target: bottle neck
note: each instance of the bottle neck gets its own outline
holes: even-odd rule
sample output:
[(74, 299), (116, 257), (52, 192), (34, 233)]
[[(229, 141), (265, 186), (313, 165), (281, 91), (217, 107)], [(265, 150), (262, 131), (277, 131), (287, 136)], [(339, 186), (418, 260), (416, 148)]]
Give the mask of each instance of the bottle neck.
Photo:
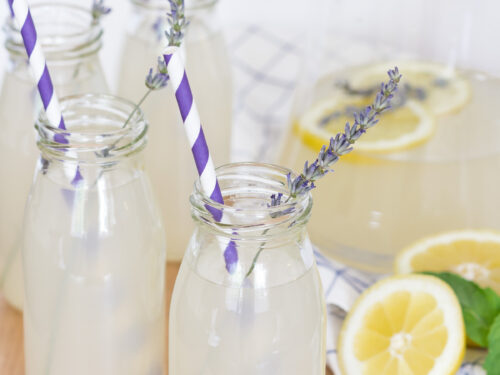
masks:
[[(102, 46), (102, 29), (99, 23), (94, 19), (90, 8), (54, 2), (35, 4), (31, 9), (32, 16), (37, 26), (37, 32), (46, 58), (49, 64), (77, 64), (86, 59), (95, 57)], [(4, 27), (6, 35), (6, 47), (11, 58), (26, 60), (27, 57), (20, 31), (14, 19), (9, 17)]]
[(131, 102), (114, 96), (97, 94), (86, 94), (67, 97), (60, 102), (66, 130), (54, 126), (48, 122), (45, 112), (42, 111), (35, 125), (38, 135), (38, 140), (37, 144), (44, 160), (82, 165), (104, 167), (115, 165), (141, 152), (146, 144), (146, 135), (148, 126), (140, 109), (133, 112), (136, 106)]
[[(312, 196), (308, 194), (294, 198), (288, 198), (287, 175), (292, 172), (284, 168), (268, 164), (248, 163), (239, 163), (222, 166), (216, 170), (225, 204), (217, 204), (200, 191), (200, 182), (195, 183), (194, 191), (191, 197), (192, 214), (197, 226), (184, 259), (200, 277), (217, 284), (238, 288), (242, 287), (257, 288), (282, 285), (299, 278), (309, 271), (314, 263), (313, 251), (306, 229), (312, 207)], [(272, 204), (271, 195), (283, 194), (281, 198), (282, 203), (277, 207)], [(215, 210), (222, 214), (222, 219), (216, 220), (212, 214)]]
[[(269, 246), (282, 246), (288, 242), (293, 242), (300, 233), (304, 232), (312, 210), (312, 198), (309, 194), (295, 198), (289, 198), (287, 187), (287, 175), (292, 172), (284, 168), (273, 165), (254, 163), (237, 163), (223, 166), (217, 169), (218, 180), (225, 204), (220, 204), (212, 200), (202, 192), (200, 182), (196, 183), (191, 199), (192, 215), (200, 229), (209, 231), (218, 236), (229, 238), (236, 242), (248, 242), (265, 243)], [(271, 196), (282, 195), (280, 206), (272, 206)], [(222, 218), (219, 222), (213, 215), (214, 211), (222, 214)]]

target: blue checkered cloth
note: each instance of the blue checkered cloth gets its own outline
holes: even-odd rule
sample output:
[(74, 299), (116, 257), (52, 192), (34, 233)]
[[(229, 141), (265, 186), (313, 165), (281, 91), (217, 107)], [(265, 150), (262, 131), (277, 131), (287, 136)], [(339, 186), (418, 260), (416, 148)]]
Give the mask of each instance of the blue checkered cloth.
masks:
[(278, 150), (276, 146), (284, 130), (284, 125), (288, 122), (301, 61), (301, 48), (293, 40), (299, 36), (289, 33), (285, 35), (278, 35), (261, 26), (252, 25), (242, 29), (238, 32), (233, 32), (228, 36), (229, 42), (229, 50), (233, 71), (234, 107), (233, 116), (234, 130), (232, 157), (233, 161), (276, 161)]
[[(276, 140), (280, 138), (285, 130), (291, 110), (303, 49), (295, 41), (300, 40), (299, 36), (289, 32), (280, 34), (261, 25), (250, 25), (228, 35), (229, 47), (233, 70), (235, 108), (233, 114), (235, 123), (232, 155), (233, 161), (273, 161), (277, 159)], [(315, 252), (319, 272), (324, 288), (327, 305), (328, 318), (327, 331), (327, 363), (336, 375), (341, 375), (338, 365), (336, 348), (338, 334), (345, 317), (355, 301), (364, 290), (383, 276), (370, 274), (346, 266), (322, 255), (320, 251)], [(472, 350), (467, 353), (466, 360), (457, 374), (464, 375), (486, 375), (480, 364), (486, 354), (482, 351)], [(344, 48), (333, 48), (332, 53), (332, 60), (342, 61), (354, 55), (359, 56), (367, 51), (362, 48), (358, 51)]]

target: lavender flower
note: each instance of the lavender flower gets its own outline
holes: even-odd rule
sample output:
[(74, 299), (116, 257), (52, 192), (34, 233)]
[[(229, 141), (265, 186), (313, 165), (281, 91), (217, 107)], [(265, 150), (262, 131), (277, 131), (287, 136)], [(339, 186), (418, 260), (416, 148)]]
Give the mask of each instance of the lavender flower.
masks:
[(167, 14), (167, 21), (170, 28), (165, 32), (168, 42), (168, 46), (180, 46), (189, 23), (185, 17), (185, 7), (184, 0), (168, 0), (170, 4), (170, 13)]
[[(294, 198), (308, 192), (316, 187), (314, 182), (328, 173), (333, 171), (329, 168), (338, 161), (340, 157), (347, 154), (353, 150), (352, 145), (370, 128), (374, 126), (378, 123), (380, 114), (390, 109), (391, 100), (398, 86), (401, 76), (397, 67), (388, 71), (389, 81), (386, 83), (382, 83), (373, 104), (354, 114), (354, 123), (351, 125), (347, 123), (343, 133), (340, 133), (330, 139), (330, 145), (322, 147), (316, 160), (311, 165), (306, 161), (303, 172), (293, 180), (289, 173), (287, 183), (290, 196)], [(271, 205), (282, 200), (277, 200), (274, 195), (271, 198)]]
[(280, 194), (273, 194), (271, 197), (271, 202), (270, 206), (268, 203), (268, 208), (273, 207), (275, 207), (281, 205), (281, 200), (283, 196), (283, 193), (278, 193)]
[(93, 1), (92, 10), (92, 17), (94, 22), (97, 22), (101, 17), (110, 13), (111, 12), (111, 8), (105, 6), (104, 4), (104, 0), (95, 0)]
[[(167, 14), (167, 20), (169, 27), (165, 32), (170, 46), (180, 46), (184, 37), (184, 33), (189, 23), (185, 18), (184, 13), (184, 0), (169, 0), (172, 12)], [(156, 72), (151, 67), (145, 80), (145, 84), (148, 90), (139, 102), (123, 126), (124, 127), (128, 124), (133, 115), (147, 98), (151, 92), (160, 90), (167, 86), (169, 78), (167, 67), (163, 57), (158, 57), (157, 61)], [(153, 27), (158, 33), (163, 24), (162, 20), (158, 18)]]
[(147, 75), (145, 80), (145, 84), (148, 89), (152, 91), (161, 89), (167, 86), (169, 78), (166, 65), (163, 59), (159, 56), (158, 63), (156, 68), (156, 72), (157, 73), (153, 74), (153, 69), (151, 68), (148, 75)]

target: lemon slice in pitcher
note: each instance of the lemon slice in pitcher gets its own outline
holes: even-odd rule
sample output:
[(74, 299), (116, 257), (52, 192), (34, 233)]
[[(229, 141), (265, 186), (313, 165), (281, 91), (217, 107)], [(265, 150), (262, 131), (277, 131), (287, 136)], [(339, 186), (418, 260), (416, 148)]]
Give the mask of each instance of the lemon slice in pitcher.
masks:
[(455, 273), (484, 287), (489, 287), (500, 294), (500, 232), (484, 230), (465, 230), (444, 233), (424, 239), (410, 246), (401, 252), (396, 259), (395, 266), (397, 273), (408, 273), (426, 271), (447, 271)]
[[(403, 106), (393, 109), (382, 114), (380, 121), (377, 125), (369, 129), (361, 138), (356, 141), (355, 148), (356, 152), (387, 153), (408, 149), (422, 144), (433, 135), (435, 128), (434, 118), (422, 105), (412, 99)], [(318, 103), (302, 116), (295, 126), (294, 131), (304, 144), (315, 151), (319, 151), (324, 144), (328, 145), (330, 138), (343, 131), (346, 122), (352, 123), (352, 112), (359, 110), (370, 104), (373, 98), (349, 97), (342, 95), (335, 95)]]
[(400, 86), (399, 93), (404, 95), (408, 98), (417, 101), (421, 104), (430, 112), (435, 115), (441, 115), (459, 111), (469, 100), (471, 93), (469, 82), (453, 68), (437, 63), (417, 61), (403, 61), (401, 62), (386, 62), (356, 69), (350, 76), (349, 81), (349, 85), (355, 90), (360, 92), (379, 87), (381, 82), (386, 79), (386, 71), (389, 67), (398, 66), (403, 76)]
[(367, 375), (380, 374), (403, 375), (454, 375), (461, 364), (465, 350), (465, 330), (460, 305), (453, 291), (446, 283), (432, 276), (418, 275), (405, 275), (392, 277), (378, 282), (363, 293), (350, 311), (344, 323), (339, 337), (338, 354), (340, 368), (343, 375)]

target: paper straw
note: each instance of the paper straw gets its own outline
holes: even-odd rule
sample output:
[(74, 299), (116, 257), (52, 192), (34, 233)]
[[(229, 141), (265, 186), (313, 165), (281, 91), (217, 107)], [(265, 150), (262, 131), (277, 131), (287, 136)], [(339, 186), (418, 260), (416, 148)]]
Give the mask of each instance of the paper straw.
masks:
[[(186, 133), (193, 155), (200, 179), (200, 181), (203, 192), (213, 200), (221, 204), (224, 204), (223, 198), (221, 192), (216, 176), (215, 168), (207, 144), (196, 105), (179, 51), (179, 47), (168, 47), (164, 53), (164, 58), (179, 108), (181, 116), (183, 120)], [(218, 222), (222, 217), (222, 212), (213, 208), (211, 212)]]
[[(10, 9), (21, 31), (23, 41), (29, 60), (29, 64), (43, 104), (46, 114), (48, 120), (51, 125), (60, 129), (66, 129), (63, 117), (46, 62), (42, 49), (41, 43), (38, 39), (36, 30), (27, 1), (25, 0), (8, 0)], [(55, 141), (62, 143), (68, 143), (62, 134), (55, 137)]]
[[(214, 201), (224, 205), (224, 202), (216, 175), (215, 169), (204, 134), (199, 115), (193, 96), (183, 62), (180, 55), (180, 48), (173, 46), (165, 48), (164, 57), (170, 79), (176, 98), (187, 136), (193, 155), (200, 179), (202, 191)], [(235, 272), (238, 261), (238, 255), (235, 242), (231, 240), (226, 244), (224, 254), (226, 268), (230, 274)], [(220, 222), (223, 215), (222, 211), (210, 206), (205, 206), (212, 215), (216, 221)]]

